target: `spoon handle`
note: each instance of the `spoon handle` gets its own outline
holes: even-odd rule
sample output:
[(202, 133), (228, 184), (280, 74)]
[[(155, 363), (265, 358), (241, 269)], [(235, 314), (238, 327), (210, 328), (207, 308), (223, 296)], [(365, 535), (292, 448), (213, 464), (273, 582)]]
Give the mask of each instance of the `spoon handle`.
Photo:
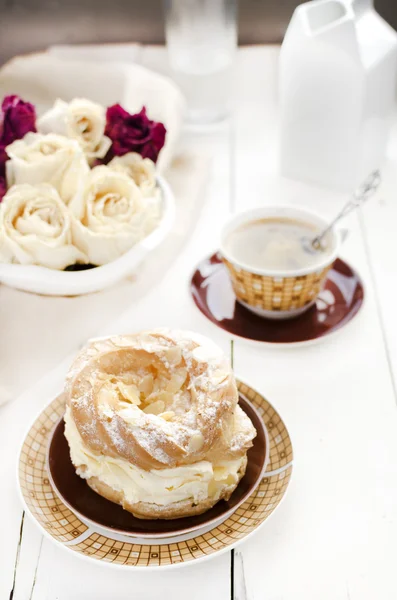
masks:
[(326, 228), (317, 236), (312, 241), (313, 248), (321, 248), (321, 243), (324, 237), (334, 226), (334, 225), (351, 212), (363, 204), (375, 193), (379, 186), (381, 181), (380, 170), (374, 171), (354, 193), (352, 197), (344, 206), (341, 210)]

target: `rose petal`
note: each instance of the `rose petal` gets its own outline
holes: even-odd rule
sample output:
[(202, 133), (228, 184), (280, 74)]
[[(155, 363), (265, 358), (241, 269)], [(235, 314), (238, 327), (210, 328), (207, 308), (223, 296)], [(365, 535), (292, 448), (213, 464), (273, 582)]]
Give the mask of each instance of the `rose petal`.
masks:
[(0, 176), (0, 203), (6, 193), (7, 189), (5, 178), (2, 176)]
[(68, 103), (60, 99), (56, 100), (52, 108), (42, 115), (37, 121), (37, 128), (39, 132), (45, 134), (50, 133), (54, 133), (77, 140), (85, 155), (90, 165), (94, 166), (97, 159), (103, 159), (107, 153), (111, 145), (111, 141), (108, 137), (104, 136), (104, 132), (106, 123), (106, 111), (103, 106), (85, 98), (75, 98)]
[(139, 113), (132, 115), (128, 113), (125, 109), (118, 104), (108, 107), (106, 117), (107, 119), (105, 133), (112, 141), (112, 146), (104, 162), (108, 162), (115, 156), (122, 156), (130, 152), (137, 152), (145, 158), (149, 158), (156, 162), (159, 154), (165, 142), (166, 130), (163, 124), (150, 120), (147, 116), (146, 109), (144, 106)]
[(34, 186), (26, 184), (12, 186), (4, 197), (0, 213), (0, 227), (2, 235), (0, 242), (0, 262), (39, 265), (49, 268), (62, 270), (66, 267), (77, 262), (87, 262), (87, 257), (73, 245), (71, 226), (72, 217), (54, 187), (48, 184), (41, 184)]
[(90, 263), (97, 265), (106, 264), (118, 258), (152, 231), (157, 224), (161, 213), (160, 201), (156, 198), (143, 198), (141, 191), (132, 178), (125, 173), (118, 171), (106, 166), (99, 166), (92, 169), (86, 180), (86, 184), (82, 198), (84, 213), (79, 217), (72, 219), (72, 228), (74, 244), (87, 256)]
[(8, 159), (5, 148), (13, 142), (24, 137), (27, 132), (36, 132), (36, 116), (35, 107), (30, 103), (24, 101), (16, 95), (9, 95), (4, 98), (1, 106), (0, 117), (0, 176), (4, 176), (5, 172), (5, 164)]
[(64, 202), (69, 205), (71, 210), (79, 204), (77, 196), (84, 185), (84, 180), (89, 171), (88, 163), (77, 141), (55, 134), (44, 135), (36, 133), (29, 133), (21, 140), (17, 140), (6, 148), (9, 159), (6, 164), (7, 169), (7, 182), (9, 186), (16, 184), (32, 184), (49, 183), (55, 187)]
[(0, 143), (5, 146), (17, 139), (21, 139), (24, 135), (30, 131), (36, 131), (35, 123), (36, 117), (35, 107), (30, 103), (24, 101), (15, 95), (4, 97), (1, 109), (1, 132)]

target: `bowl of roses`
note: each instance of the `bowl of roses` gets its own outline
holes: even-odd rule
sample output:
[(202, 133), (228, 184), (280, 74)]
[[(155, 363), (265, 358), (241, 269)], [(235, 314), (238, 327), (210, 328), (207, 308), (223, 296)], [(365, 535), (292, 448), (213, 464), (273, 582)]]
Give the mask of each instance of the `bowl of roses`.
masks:
[(175, 210), (174, 197), (168, 184), (156, 169), (156, 162), (164, 145), (167, 133), (163, 124), (150, 119), (144, 106), (139, 113), (131, 114), (118, 104), (106, 108), (85, 98), (76, 98), (69, 102), (58, 99), (48, 111), (38, 117), (34, 106), (14, 94), (3, 98), (0, 114), (0, 282), (25, 291), (49, 295), (76, 295), (99, 291), (130, 275), (147, 254), (164, 239), (172, 227)]

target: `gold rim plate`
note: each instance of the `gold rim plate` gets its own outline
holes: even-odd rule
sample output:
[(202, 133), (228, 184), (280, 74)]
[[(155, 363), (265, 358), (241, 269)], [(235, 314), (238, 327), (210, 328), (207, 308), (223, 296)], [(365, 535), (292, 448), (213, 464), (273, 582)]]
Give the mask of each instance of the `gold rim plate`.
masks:
[(293, 450), (289, 434), (286, 427), (278, 413), (266, 399), (248, 385), (239, 380), (238, 385), (240, 394), (246, 397), (255, 407), (262, 418), (269, 434), (270, 446), (270, 457), (265, 474), (256, 490), (236, 511), (220, 524), (203, 534), (192, 533), (190, 538), (179, 541), (140, 543), (117, 536), (111, 537), (84, 524), (58, 497), (51, 487), (46, 465), (47, 446), (51, 432), (64, 411), (64, 403), (61, 398), (56, 398), (41, 412), (32, 425), (22, 445), (18, 465), (18, 484), (25, 509), (47, 537), (84, 558), (100, 561), (107, 565), (133, 569), (169, 568), (204, 560), (231, 549), (243, 541), (263, 524), (275, 510), (285, 495), (292, 473)]

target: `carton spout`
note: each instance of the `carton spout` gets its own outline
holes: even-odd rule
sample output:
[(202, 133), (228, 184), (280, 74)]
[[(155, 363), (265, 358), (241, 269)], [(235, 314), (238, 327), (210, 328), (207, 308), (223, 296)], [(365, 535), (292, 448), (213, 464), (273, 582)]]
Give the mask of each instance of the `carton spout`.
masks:
[(332, 28), (340, 24), (340, 22), (346, 18), (347, 10), (345, 3), (339, 0), (320, 0), (316, 2), (310, 2), (301, 6), (301, 8), (305, 7), (306, 16), (306, 20), (310, 35), (316, 35), (319, 33)]
[(374, 4), (373, 0), (347, 0), (347, 2), (352, 8), (357, 18), (359, 18), (364, 14), (370, 10), (374, 8)]

